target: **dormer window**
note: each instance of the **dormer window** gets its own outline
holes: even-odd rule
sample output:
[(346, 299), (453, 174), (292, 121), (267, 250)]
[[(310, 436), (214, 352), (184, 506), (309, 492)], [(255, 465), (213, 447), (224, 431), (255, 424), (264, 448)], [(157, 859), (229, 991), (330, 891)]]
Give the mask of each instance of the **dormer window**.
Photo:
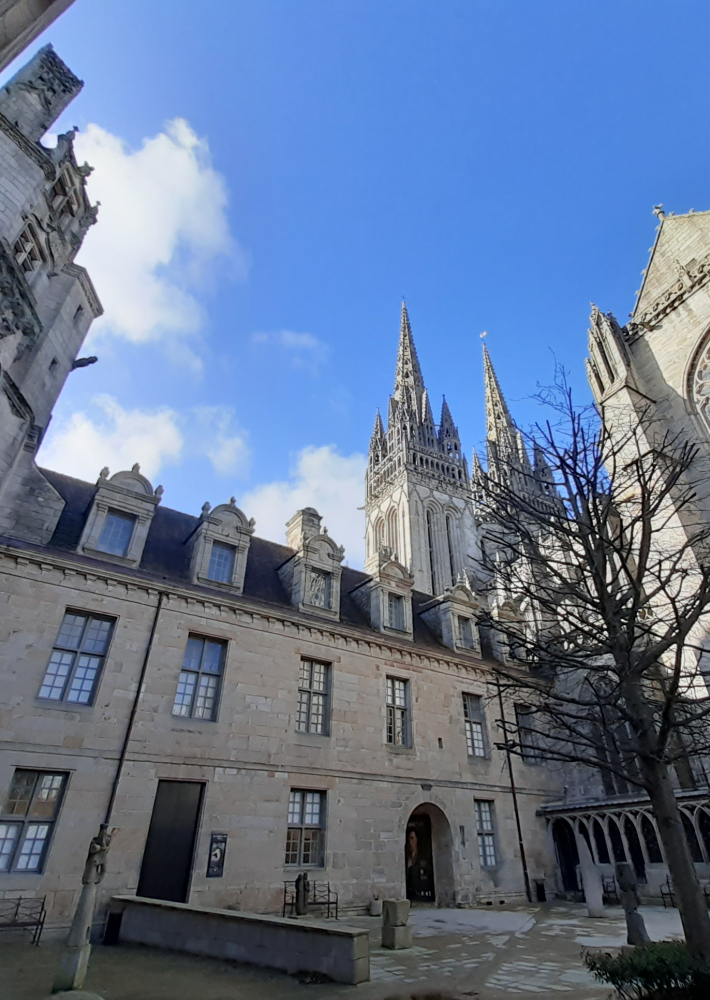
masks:
[(212, 509), (209, 503), (205, 503), (198, 523), (188, 542), (190, 550), (190, 573), (193, 583), (218, 584), (240, 594), (243, 590), (250, 542), (255, 522), (247, 519), (243, 512), (237, 508), (233, 496), (229, 502)]
[(228, 545), (218, 542), (213, 542), (212, 545), (209, 564), (207, 574), (207, 579), (217, 582), (231, 584), (233, 577), (236, 551), (234, 546)]
[(51, 188), (51, 197), (52, 207), (59, 216), (68, 214), (75, 217), (81, 206), (80, 195), (68, 169), (64, 169)]
[(294, 552), (278, 569), (279, 576), (294, 606), (302, 611), (337, 620), (340, 614), (341, 563), (344, 556), (344, 549), (335, 543), (321, 523), (322, 518), (314, 508), (304, 508), (296, 513), (287, 523), (287, 544)]
[(96, 490), (77, 549), (80, 553), (112, 560), (121, 564), (135, 567), (140, 565), (147, 537), (155, 510), (163, 494), (161, 486), (154, 490), (150, 482), (140, 474), (140, 468), (136, 463), (130, 471), (122, 471), (109, 478), (108, 467), (102, 470), (96, 486)]
[(48, 260), (36, 227), (29, 221), (14, 245), (15, 258), (18, 264), (25, 273), (29, 273), (37, 269)]
[(404, 596), (389, 592), (388, 597), (388, 623), (390, 628), (400, 631), (405, 631), (406, 627), (405, 622), (405, 615)]
[(106, 515), (102, 529), (96, 546), (97, 550), (111, 554), (125, 557), (129, 548), (136, 522), (136, 517), (113, 510), (109, 510)]
[(309, 603), (315, 607), (327, 609), (331, 608), (331, 586), (332, 574), (316, 569), (310, 569), (310, 590)]

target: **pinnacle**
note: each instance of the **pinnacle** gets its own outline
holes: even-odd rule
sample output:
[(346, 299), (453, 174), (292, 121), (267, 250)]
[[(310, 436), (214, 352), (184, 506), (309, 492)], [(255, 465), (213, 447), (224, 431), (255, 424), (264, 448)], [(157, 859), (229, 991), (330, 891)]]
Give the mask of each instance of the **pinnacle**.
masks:
[(413, 339), (406, 303), (402, 302), (399, 345), (394, 392), (394, 398), (399, 402), (405, 403), (419, 415), (420, 411), (421, 398), (424, 392), (424, 384), (417, 354)]
[(495, 373), (485, 342), (483, 348), (484, 376), (487, 428), (487, 436), (489, 440), (498, 440), (505, 439), (507, 443), (514, 435), (514, 425)]

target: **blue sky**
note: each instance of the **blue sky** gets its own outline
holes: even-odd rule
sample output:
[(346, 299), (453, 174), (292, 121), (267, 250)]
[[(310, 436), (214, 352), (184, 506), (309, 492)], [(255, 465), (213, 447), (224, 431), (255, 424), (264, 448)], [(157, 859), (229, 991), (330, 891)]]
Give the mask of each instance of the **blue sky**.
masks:
[(655, 234), (654, 202), (677, 212), (710, 208), (708, 104), (710, 6), (697, 0), (538, 0), (199, 0), (79, 0), (36, 44), (48, 41), (87, 85), (58, 127), (80, 126), (79, 150), (94, 153), (93, 197), (102, 197), (102, 211), (80, 259), (91, 271), (108, 313), (86, 350), (99, 354), (99, 364), (71, 375), (48, 437), (44, 459), (92, 479), (104, 463), (115, 470), (133, 454), (166, 489), (164, 504), (197, 513), (206, 498), (216, 504), (235, 494), (260, 533), (278, 539), (285, 517), (308, 502), (321, 507), (331, 531), (356, 565), (362, 553), (361, 471), (376, 407), (385, 409), (393, 378), (401, 295), (406, 295), (425, 380), (435, 401), (445, 392), (469, 453), (484, 437), (480, 336), (483, 329), (503, 387), (521, 422), (535, 417), (528, 396), (552, 377), (553, 355), (569, 369), (580, 394), (586, 393), (583, 370), (590, 299), (625, 321)]

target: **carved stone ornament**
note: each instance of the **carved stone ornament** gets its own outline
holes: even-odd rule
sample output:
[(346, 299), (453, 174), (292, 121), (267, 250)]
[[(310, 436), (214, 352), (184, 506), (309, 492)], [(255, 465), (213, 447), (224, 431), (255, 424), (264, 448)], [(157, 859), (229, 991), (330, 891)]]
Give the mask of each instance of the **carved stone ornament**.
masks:
[(676, 265), (678, 272), (678, 279), (671, 284), (643, 313), (634, 316), (625, 329), (631, 338), (653, 328), (662, 319), (671, 312), (691, 294), (707, 282), (710, 278), (710, 253), (699, 262), (692, 260), (687, 266), (676, 260)]
[(41, 324), (34, 307), (28, 287), (10, 252), (4, 243), (0, 241), (0, 338), (19, 334), (31, 343), (38, 337), (41, 331)]

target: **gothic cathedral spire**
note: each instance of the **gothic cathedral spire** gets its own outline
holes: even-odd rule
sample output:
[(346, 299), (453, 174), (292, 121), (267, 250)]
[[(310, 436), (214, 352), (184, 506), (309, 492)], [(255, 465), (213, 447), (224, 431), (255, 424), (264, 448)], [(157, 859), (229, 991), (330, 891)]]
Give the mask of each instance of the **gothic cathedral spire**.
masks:
[(400, 333), (394, 391), (393, 396), (396, 401), (414, 413), (420, 420), (423, 415), (422, 398), (425, 392), (424, 382), (413, 338), (406, 304), (403, 299), (401, 311)]
[(459, 433), (446, 402), (442, 405), (441, 420), (437, 428), (415, 348), (407, 307), (403, 301), (402, 306), (394, 393), (390, 398), (386, 431), (378, 415), (371, 437), (367, 476), (367, 548), (366, 571), (377, 566), (383, 545), (414, 574), (416, 588), (426, 593), (437, 594), (454, 582), (460, 572), (469, 570), (469, 555), (476, 547), (472, 538), (475, 528), (467, 464), (462, 452)]

